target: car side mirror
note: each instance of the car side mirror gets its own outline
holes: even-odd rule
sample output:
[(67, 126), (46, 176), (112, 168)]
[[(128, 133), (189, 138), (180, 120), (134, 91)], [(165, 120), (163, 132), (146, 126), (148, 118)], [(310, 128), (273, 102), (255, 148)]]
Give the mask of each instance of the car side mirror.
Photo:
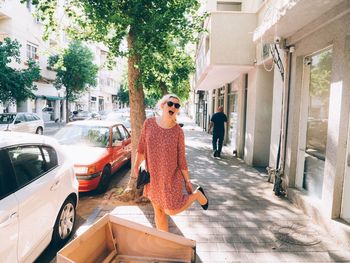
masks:
[(14, 124), (17, 124), (22, 122), (19, 120), (15, 120)]

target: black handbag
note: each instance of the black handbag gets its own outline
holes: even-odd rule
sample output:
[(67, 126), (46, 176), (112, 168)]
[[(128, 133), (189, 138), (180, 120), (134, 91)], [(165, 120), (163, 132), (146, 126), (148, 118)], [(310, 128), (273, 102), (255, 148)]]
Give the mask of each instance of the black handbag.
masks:
[(140, 167), (137, 180), (137, 186), (136, 184), (137, 189), (138, 189), (149, 183), (150, 183), (150, 173), (144, 168), (142, 168)]

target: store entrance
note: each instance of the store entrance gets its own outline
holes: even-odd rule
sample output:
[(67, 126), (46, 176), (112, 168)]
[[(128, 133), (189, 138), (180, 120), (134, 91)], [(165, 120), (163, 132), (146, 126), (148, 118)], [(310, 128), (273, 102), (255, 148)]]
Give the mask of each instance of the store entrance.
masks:
[(304, 153), (302, 157), (304, 159), (303, 164), (303, 169), (302, 188), (307, 191), (308, 195), (316, 198), (321, 199), (322, 195), (324, 172), (327, 141), (328, 118), (329, 108), (330, 86), (331, 75), (332, 55), (332, 49), (328, 49), (319, 53), (306, 58), (305, 57), (306, 76), (308, 76), (308, 87), (305, 105), (307, 109), (307, 115), (303, 117), (306, 122), (305, 147)]

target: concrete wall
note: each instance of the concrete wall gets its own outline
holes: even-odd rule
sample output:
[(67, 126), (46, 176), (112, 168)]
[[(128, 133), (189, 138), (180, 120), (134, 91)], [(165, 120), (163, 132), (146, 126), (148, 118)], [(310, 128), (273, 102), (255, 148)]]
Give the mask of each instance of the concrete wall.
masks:
[(278, 150), (279, 146), (280, 137), (281, 129), (282, 107), (282, 100), (284, 84), (281, 77), (280, 73), (275, 68), (273, 75), (273, 81), (274, 85), (273, 85), (272, 116), (271, 129), (270, 150), (269, 163), (269, 167), (276, 168)]
[(255, 46), (252, 40), (252, 36), (248, 33), (253, 32), (256, 26), (256, 14), (238, 13), (216, 12), (211, 14), (210, 50), (210, 59), (211, 63), (225, 65), (229, 64), (240, 65), (252, 65), (255, 59)]
[(268, 72), (261, 66), (257, 66), (256, 68), (248, 73), (248, 89), (246, 125), (246, 129), (244, 159), (247, 164), (259, 167), (266, 167), (269, 163), (270, 141), (271, 132), (273, 87), (273, 72)]
[[(281, 129), (282, 107), (282, 101), (285, 94), (284, 89), (284, 83), (282, 79), (281, 75), (277, 67), (278, 66), (274, 66), (273, 75), (273, 87), (272, 110), (271, 129), (270, 150), (269, 163), (269, 167), (275, 168), (277, 161), (277, 157), (279, 145)], [(284, 50), (279, 50), (281, 59), (284, 63), (285, 60), (284, 55)], [(287, 70), (287, 66), (285, 64), (283, 69)]]
[[(349, 48), (348, 37), (350, 34), (350, 16), (342, 18), (307, 36), (307, 37), (296, 43), (296, 51), (295, 56), (301, 58), (319, 51), (331, 45), (333, 47), (332, 62), (332, 70), (330, 100), (329, 110), (330, 108), (327, 143), (327, 147), (324, 182), (323, 186), (322, 207), (325, 208), (326, 213), (333, 217), (339, 215), (340, 211), (340, 204), (345, 166), (345, 158), (347, 155), (346, 147), (348, 132), (349, 114), (350, 100), (349, 96), (350, 78), (348, 72), (350, 72), (349, 62), (347, 61)], [(297, 155), (297, 149), (292, 149), (291, 138), (288, 146), (291, 151), (290, 153), (289, 164)], [(291, 129), (293, 137), (298, 137), (299, 130)], [(296, 116), (292, 119), (296, 122), (301, 118)], [(297, 90), (301, 87), (292, 87), (293, 89)], [(297, 174), (296, 177), (302, 177), (302, 174)], [(290, 174), (291, 178), (296, 175)], [(297, 75), (296, 79), (302, 77)], [(298, 73), (303, 73), (299, 70)], [(298, 97), (298, 94), (293, 95)]]
[[(289, 38), (287, 42), (295, 45), (296, 50), (293, 56), (290, 113), (289, 119), (287, 152), (285, 172), (289, 187), (301, 188), (303, 165), (303, 159), (298, 157), (304, 154), (298, 149), (304, 149), (302, 131), (306, 129), (304, 111), (302, 103), (306, 93), (307, 86), (303, 86), (303, 66), (303, 57), (312, 55), (325, 49), (331, 47), (333, 51), (332, 56), (332, 69), (328, 123), (328, 132), (322, 196), (320, 200), (311, 199), (301, 191), (294, 189), (288, 189), (288, 197), (300, 207), (317, 222), (333, 235), (346, 244), (350, 244), (350, 226), (330, 219), (346, 216), (346, 209), (342, 215), (342, 205), (349, 208), (350, 202), (349, 189), (344, 189), (344, 177), (349, 177), (347, 163), (349, 139), (350, 89), (350, 18), (348, 14), (341, 16), (334, 16), (331, 11), (328, 16), (323, 15), (318, 19), (309, 24)], [(350, 5), (348, 1), (345, 6), (349, 11)]]
[(254, 147), (254, 136), (255, 128), (256, 102), (257, 96), (256, 98), (257, 74), (258, 69), (256, 68), (248, 72), (248, 83), (247, 104), (246, 127), (245, 138), (244, 157), (244, 161), (249, 165), (253, 165)]
[(256, 94), (257, 97), (256, 102), (255, 128), (254, 145), (254, 152), (253, 165), (256, 166), (264, 167), (268, 166), (269, 160), (269, 152), (270, 144), (272, 112), (273, 85), (273, 72), (267, 72), (263, 67), (259, 66), (258, 69), (257, 79)]

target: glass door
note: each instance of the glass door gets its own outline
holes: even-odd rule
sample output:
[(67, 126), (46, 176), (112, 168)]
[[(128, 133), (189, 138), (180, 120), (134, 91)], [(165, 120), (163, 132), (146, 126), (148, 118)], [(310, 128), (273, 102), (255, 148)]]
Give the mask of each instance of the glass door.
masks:
[(329, 109), (330, 80), (331, 78), (332, 51), (333, 50), (329, 49), (308, 58), (308, 65), (305, 67), (310, 67), (307, 71), (309, 75), (309, 84), (307, 100), (307, 115), (306, 134), (304, 158), (303, 178), (302, 183), (302, 188), (306, 190), (309, 195), (321, 199), (322, 197), (322, 193), (325, 161), (327, 140), (328, 117)]
[(348, 149), (347, 160), (347, 164), (345, 169), (343, 190), (342, 203), (341, 215), (340, 217), (349, 223), (350, 223), (350, 176), (350, 131), (349, 129), (348, 142)]
[(228, 144), (233, 151), (237, 151), (237, 147), (236, 143), (237, 139), (238, 119), (237, 104), (237, 92), (233, 92), (229, 94), (228, 99)]

